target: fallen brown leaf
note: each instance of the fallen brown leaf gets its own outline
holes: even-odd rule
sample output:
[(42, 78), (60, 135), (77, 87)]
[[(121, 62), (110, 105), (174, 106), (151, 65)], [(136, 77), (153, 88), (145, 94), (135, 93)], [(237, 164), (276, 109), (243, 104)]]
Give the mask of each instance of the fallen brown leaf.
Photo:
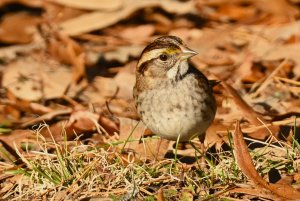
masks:
[[(253, 64), (253, 55), (247, 55), (243, 62), (242, 61), (241, 65), (238, 65), (233, 74), (233, 76), (232, 80), (236, 80), (240, 81), (241, 80), (245, 81), (249, 81), (249, 79), (246, 79), (252, 75), (253, 68), (252, 70)], [(250, 81), (252, 81), (251, 79)], [(256, 82), (256, 79), (255, 80)]]
[(9, 90), (18, 98), (30, 101), (36, 101), (42, 99), (47, 99), (62, 97), (71, 81), (71, 75), (69, 70), (65, 66), (59, 65), (51, 59), (41, 58), (26, 57), (18, 60), (14, 62), (7, 65), (3, 73), (2, 85)]
[(267, 183), (259, 174), (256, 170), (251, 157), (249, 153), (248, 148), (243, 138), (243, 135), (240, 126), (239, 121), (236, 121), (236, 127), (235, 132), (233, 136), (235, 155), (236, 160), (239, 166), (242, 171), (247, 177), (253, 181), (258, 189), (264, 189), (269, 191), (270, 192), (270, 196), (274, 196), (277, 198), (287, 199), (291, 200), (300, 199), (300, 191), (295, 190), (291, 185), (271, 184)]
[(98, 76), (93, 79), (93, 80), (83, 92), (83, 96), (86, 97), (87, 101), (91, 103), (105, 103), (106, 100), (110, 98), (115, 96), (118, 91), (118, 87), (116, 82), (115, 82), (113, 78), (110, 78)]
[[(295, 19), (298, 15), (299, 17), (299, 10), (291, 5), (290, 2), (289, 2), (285, 0), (265, 0), (261, 1), (257, 1), (255, 2), (255, 6), (262, 11), (267, 13), (267, 14), (272, 16), (269, 18), (267, 23), (279, 24), (282, 23), (289, 22), (292, 20), (289, 20), (294, 18)], [(268, 4), (271, 6), (264, 6)]]
[(155, 28), (154, 25), (150, 24), (147, 24), (145, 25), (136, 26), (132, 27), (126, 27), (125, 29), (118, 33), (118, 36), (135, 43), (140, 42), (140, 43), (145, 41), (149, 40), (149, 37), (155, 32)]
[(108, 132), (106, 133), (112, 134), (119, 131), (119, 123), (118, 123), (114, 120), (103, 115), (101, 115), (99, 120), (99, 124), (103, 126), (102, 127)]
[(229, 189), (229, 193), (237, 193), (249, 195), (263, 198), (270, 199), (270, 197), (269, 193), (264, 193), (266, 192), (259, 191), (255, 188), (249, 187), (239, 187), (241, 188), (237, 188), (230, 190)]
[(46, 140), (47, 141), (54, 142), (58, 143), (66, 139), (68, 139), (66, 140), (74, 139), (75, 134), (73, 129), (70, 127), (68, 127), (66, 126), (68, 122), (67, 120), (63, 120), (52, 124), (49, 126), (42, 127), (39, 131), (39, 132)]
[(15, 130), (8, 134), (1, 134), (0, 137), (0, 141), (5, 149), (7, 150), (7, 153), (9, 153), (11, 158), (14, 159), (19, 158), (16, 152), (14, 144), (15, 144), (18, 150), (21, 151), (23, 150), (21, 148), (22, 142), (27, 142), (30, 140), (35, 140), (36, 138), (36, 137), (33, 131), (27, 130)]
[(259, 88), (256, 89), (255, 92), (250, 95), (253, 99), (253, 97), (257, 97), (262, 91), (266, 89), (269, 84), (273, 81), (273, 77), (286, 65), (288, 61), (286, 59), (282, 61), (272, 72), (272, 73), (269, 74), (260, 85)]
[(79, 16), (83, 14), (86, 14), (88, 11), (80, 9), (77, 9), (73, 7), (67, 7), (56, 3), (52, 3), (49, 1), (43, 0), (45, 5), (44, 7), (45, 11), (45, 13), (43, 16), (46, 21), (51, 24), (55, 26), (57, 26), (56, 24)]
[[(124, 19), (137, 10), (147, 7), (153, 7), (158, 6), (164, 9), (168, 12), (176, 12), (180, 14), (189, 13), (192, 11), (195, 11), (194, 2), (189, 1), (187, 2), (180, 2), (169, 0), (160, 1), (160, 0), (137, 1), (133, 0), (127, 0), (121, 8), (113, 11), (106, 11), (108, 12), (101, 11), (97, 11), (86, 14), (73, 19), (68, 20), (60, 24), (62, 31), (67, 34), (72, 36), (104, 28), (113, 24), (123, 19)], [(79, 23), (82, 26), (78, 26)]]
[(205, 135), (204, 145), (206, 148), (207, 149), (211, 147), (215, 146), (217, 150), (220, 150), (222, 145), (224, 142), (228, 142), (228, 137), (227, 133), (223, 134), (218, 134), (218, 131), (224, 131), (228, 130), (228, 127), (224, 125), (219, 121), (215, 120), (211, 126), (206, 130)]
[(4, 195), (7, 192), (11, 190), (12, 190), (12, 189), (16, 184), (17, 183), (21, 181), (22, 181), (22, 180), (24, 176), (25, 175), (15, 175), (5, 180), (5, 184), (3, 188), (1, 189), (0, 190), (0, 196)]
[(31, 7), (42, 7), (43, 5), (43, 0), (4, 0), (0, 1), (0, 7), (1, 7), (8, 4), (17, 3)]
[(38, 103), (31, 102), (24, 100), (15, 99), (15, 101), (8, 100), (2, 99), (1, 101), (0, 99), (0, 103), (6, 105), (11, 106), (18, 110), (25, 112), (33, 113), (39, 115), (45, 114), (53, 111), (52, 110), (52, 109), (43, 105), (42, 105)]
[[(244, 5), (245, 1), (236, 0), (230, 2), (222, 0), (215, 1), (198, 1), (197, 6), (204, 16), (212, 20), (227, 21), (232, 20), (239, 21), (243, 23), (261, 23), (276, 24), (290, 22), (290, 19), (292, 19), (299, 15), (299, 11), (288, 2), (284, 0), (274, 0), (252, 1), (246, 1), (249, 4), (246, 6)], [(269, 4), (271, 6), (264, 6)]]
[(141, 122), (134, 120), (126, 118), (119, 118), (120, 120), (120, 140), (125, 141), (127, 141), (125, 148), (123, 144), (124, 143), (120, 144), (120, 148), (124, 148), (128, 149), (129, 150), (133, 150), (134, 152), (137, 156), (137, 158), (141, 160), (146, 159), (158, 160), (164, 158), (164, 157), (168, 150), (169, 145), (169, 141), (164, 139), (158, 139), (144, 138), (146, 139), (140, 141), (141, 138), (146, 129), (145, 125)]
[(276, 135), (279, 130), (279, 126), (274, 125), (268, 126), (266, 124), (270, 123), (264, 119), (263, 115), (260, 114), (254, 111), (242, 98), (235, 89), (224, 81), (220, 82), (224, 88), (227, 92), (227, 93), (231, 95), (238, 108), (239, 108), (242, 115), (241, 116), (248, 120), (252, 125), (258, 126), (265, 125), (265, 128), (260, 129), (248, 135), (254, 138), (259, 139), (263, 139), (271, 134)]
[(74, 40), (72, 39), (68, 36), (60, 32), (54, 32), (53, 35), (56, 36), (48, 40), (48, 49), (52, 56), (53, 56), (64, 63), (73, 65), (72, 75), (73, 74), (72, 78), (72, 82), (75, 84), (79, 82), (81, 78), (85, 77), (85, 55), (83, 51), (81, 46)]
[(73, 110), (70, 108), (65, 108), (67, 109), (55, 110), (50, 112), (42, 115), (33, 119), (34, 120), (28, 121), (20, 125), (21, 128), (25, 128), (31, 125), (32, 125), (43, 122), (51, 120), (57, 116), (61, 115), (65, 115), (70, 114)]
[(66, 6), (67, 7), (71, 7), (80, 9), (95, 10), (114, 10), (121, 7), (123, 5), (123, 1), (121, 0), (75, 0), (77, 1), (69, 0), (46, 0), (46, 1), (55, 3)]
[(143, 46), (139, 45), (130, 44), (132, 45), (122, 46), (117, 46), (114, 51), (111, 51), (104, 54), (104, 58), (109, 61), (114, 61), (114, 60), (118, 61), (122, 63), (126, 63), (129, 59), (129, 57), (138, 57), (140, 54), (142, 50)]
[(231, 95), (234, 101), (241, 111), (242, 115), (241, 116), (245, 117), (249, 122), (255, 125), (261, 125), (261, 122), (257, 119), (264, 119), (263, 116), (255, 112), (242, 98), (235, 89), (224, 81), (221, 81), (221, 84), (227, 92), (227, 93)]
[(117, 92), (117, 97), (120, 98), (129, 99), (133, 99), (133, 89), (135, 82), (135, 74), (131, 73), (123, 72), (119, 72), (114, 78), (114, 80), (117, 85), (119, 89), (118, 94)]
[(66, 126), (68, 127), (72, 127), (76, 133), (87, 132), (92, 132), (97, 130), (97, 126), (99, 118), (99, 115), (88, 111), (84, 111), (82, 110), (80, 111), (76, 111), (72, 113)]
[(157, 200), (158, 201), (165, 201), (165, 199), (163, 194), (163, 190), (161, 187), (158, 191), (156, 196)]
[(42, 135), (48, 139), (52, 139), (52, 138), (56, 141), (63, 141), (66, 136), (67, 140), (71, 140), (75, 138), (75, 137), (86, 133), (97, 132), (101, 133), (101, 130), (98, 125), (99, 115), (88, 111), (81, 110), (77, 111), (73, 111), (73, 113), (71, 109), (67, 109), (65, 110), (59, 111), (55, 111), (41, 117), (45, 119), (45, 117), (49, 118), (50, 117), (55, 117), (52, 115), (67, 114), (71, 113), (69, 120), (65, 120), (57, 122), (53, 124), (48, 127), (48, 126), (45, 127), (40, 131)]
[(36, 25), (41, 22), (41, 17), (35, 16), (30, 15), (24, 12), (20, 12), (18, 13), (8, 14), (4, 15), (3, 19), (1, 20), (0, 27), (0, 42), (5, 43), (19, 43), (23, 44), (30, 43), (33, 39), (33, 35), (38, 32), (36, 32)]

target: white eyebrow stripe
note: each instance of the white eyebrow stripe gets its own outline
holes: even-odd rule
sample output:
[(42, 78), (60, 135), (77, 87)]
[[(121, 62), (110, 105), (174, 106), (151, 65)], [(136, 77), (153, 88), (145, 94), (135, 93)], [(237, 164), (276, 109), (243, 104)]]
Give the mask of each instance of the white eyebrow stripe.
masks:
[(163, 48), (159, 49), (154, 49), (148, 52), (144, 53), (143, 54), (139, 61), (137, 65), (137, 67), (138, 69), (141, 65), (142, 64), (145, 62), (158, 57), (166, 48)]

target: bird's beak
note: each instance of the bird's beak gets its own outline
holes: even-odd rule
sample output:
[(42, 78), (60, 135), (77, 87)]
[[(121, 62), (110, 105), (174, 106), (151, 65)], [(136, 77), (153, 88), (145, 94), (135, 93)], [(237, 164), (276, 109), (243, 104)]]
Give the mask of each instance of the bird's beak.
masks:
[(181, 46), (182, 54), (181, 55), (182, 59), (187, 59), (198, 54), (198, 53), (191, 49), (183, 46), (182, 48)]

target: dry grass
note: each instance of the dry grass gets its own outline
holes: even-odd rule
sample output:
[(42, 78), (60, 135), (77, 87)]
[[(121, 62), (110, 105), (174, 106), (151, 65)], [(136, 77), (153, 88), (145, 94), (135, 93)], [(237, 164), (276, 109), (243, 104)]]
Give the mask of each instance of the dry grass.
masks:
[[(13, 182), (12, 186), (2, 194), (2, 200), (93, 200), (90, 198), (97, 198), (101, 200), (156, 200), (156, 195), (159, 189), (163, 188), (163, 194), (166, 200), (192, 200), (199, 199), (225, 200), (229, 197), (242, 198), (240, 194), (227, 193), (233, 186), (246, 186), (250, 187), (251, 181), (247, 181), (238, 167), (233, 156), (234, 152), (232, 148), (215, 152), (208, 152), (206, 160), (208, 165), (203, 169), (199, 159), (193, 164), (186, 164), (173, 159), (167, 159), (159, 161), (137, 161), (132, 153), (120, 153), (118, 146), (99, 147), (83, 144), (79, 141), (70, 144), (66, 141), (60, 144), (54, 142), (46, 142), (37, 131), (36, 133), (39, 140), (39, 145), (42, 151), (27, 151), (23, 153), (18, 152), (24, 164), (22, 167), (5, 172), (14, 175), (1, 184), (4, 186)], [(260, 144), (264, 146), (253, 150), (252, 154), (257, 168), (264, 177), (272, 169), (276, 169), (282, 173), (293, 173), (299, 166), (299, 143), (290, 145), (277, 142), (276, 144), (254, 141), (252, 143)], [(12, 168), (10, 164), (1, 163), (1, 168), (5, 169)]]

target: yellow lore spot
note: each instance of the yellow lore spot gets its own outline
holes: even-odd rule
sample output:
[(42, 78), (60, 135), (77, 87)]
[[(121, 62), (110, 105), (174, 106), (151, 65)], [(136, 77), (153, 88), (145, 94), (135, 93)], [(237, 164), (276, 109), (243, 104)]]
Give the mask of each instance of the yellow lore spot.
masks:
[(166, 54), (173, 55), (171, 54), (176, 54), (181, 52), (182, 51), (176, 48), (166, 48), (163, 52)]

